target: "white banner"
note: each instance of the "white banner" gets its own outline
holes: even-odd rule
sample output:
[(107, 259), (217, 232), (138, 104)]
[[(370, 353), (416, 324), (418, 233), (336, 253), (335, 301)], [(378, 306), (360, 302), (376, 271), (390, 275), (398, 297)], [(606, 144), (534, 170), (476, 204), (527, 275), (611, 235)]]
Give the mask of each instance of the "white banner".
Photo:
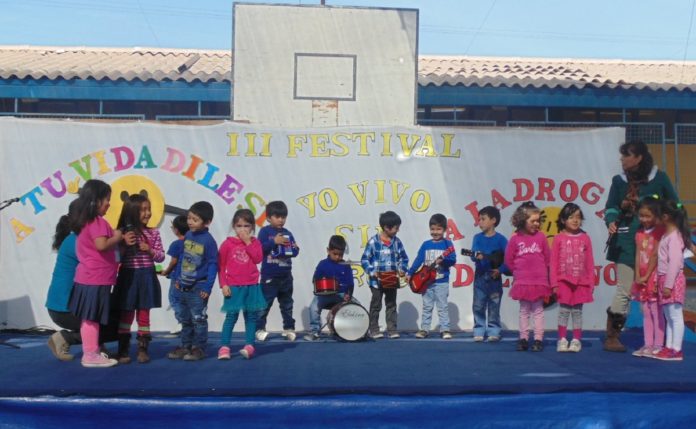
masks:
[[(586, 220), (583, 228), (592, 236), (599, 283), (593, 304), (585, 305), (584, 328), (598, 329), (604, 326), (605, 310), (613, 294), (614, 268), (604, 260), (603, 249), (607, 234), (601, 216), (611, 178), (619, 169), (617, 146), (624, 140), (624, 130), (617, 128), (582, 131), (544, 131), (517, 129), (465, 129), (417, 127), (298, 129), (270, 129), (231, 123), (209, 126), (189, 126), (136, 123), (110, 124), (1, 118), (0, 123), (1, 199), (19, 198), (19, 202), (3, 210), (0, 234), (0, 322), (6, 328), (27, 328), (38, 325), (52, 325), (44, 306), (55, 258), (50, 246), (55, 225), (83, 182), (94, 177), (112, 185), (112, 208), (107, 217), (114, 225), (120, 211), (119, 196), (123, 190), (134, 193), (146, 188), (153, 205), (153, 221), (158, 223), (165, 248), (175, 239), (168, 227), (174, 215), (165, 212), (165, 205), (185, 209), (198, 200), (210, 201), (216, 211), (210, 230), (220, 245), (229, 232), (232, 214), (238, 207), (249, 207), (263, 225), (265, 202), (282, 199), (290, 208), (286, 226), (295, 235), (301, 252), (293, 263), (295, 310), (298, 330), (309, 326), (308, 308), (313, 296), (311, 280), (315, 266), (325, 255), (330, 235), (343, 233), (349, 244), (348, 260), (356, 261), (356, 298), (367, 306), (371, 297), (359, 261), (366, 241), (378, 231), (378, 216), (391, 209), (402, 217), (400, 236), (412, 261), (421, 243), (429, 237), (429, 217), (440, 212), (449, 218), (448, 236), (459, 249), (470, 248), (473, 236), (480, 231), (475, 222), (477, 210), (493, 204), (501, 208), (502, 218), (498, 231), (509, 237), (512, 231), (509, 218), (521, 202), (531, 200), (544, 209), (544, 233), (553, 237), (557, 213), (566, 202), (575, 202), (583, 209)], [(460, 255), (451, 273), (450, 314), (452, 329), (472, 329), (472, 303), (473, 263)], [(399, 329), (414, 330), (420, 325), (421, 297), (404, 288), (397, 293)], [(151, 311), (153, 330), (168, 330), (176, 324), (172, 311), (166, 311), (169, 281), (162, 279), (164, 308)], [(508, 298), (506, 291), (500, 311), (505, 329), (518, 329), (518, 304)], [(210, 329), (218, 332), (222, 328), (221, 293), (214, 289), (209, 305)], [(275, 303), (270, 315), (268, 329), (281, 330), (279, 309)], [(546, 328), (556, 329), (556, 307), (551, 307), (546, 316)]]

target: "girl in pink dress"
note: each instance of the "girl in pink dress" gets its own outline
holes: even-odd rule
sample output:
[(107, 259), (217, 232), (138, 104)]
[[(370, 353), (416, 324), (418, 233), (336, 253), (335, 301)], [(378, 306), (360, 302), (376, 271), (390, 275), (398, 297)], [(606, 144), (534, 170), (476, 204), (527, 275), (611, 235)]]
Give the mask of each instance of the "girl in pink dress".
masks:
[(638, 206), (638, 214), (641, 227), (636, 233), (635, 241), (636, 245), (635, 280), (632, 286), (631, 292), (634, 300), (640, 302), (643, 316), (644, 344), (641, 348), (633, 352), (634, 357), (652, 357), (661, 350), (664, 343), (665, 319), (658, 302), (657, 277), (655, 269), (657, 265), (657, 251), (660, 240), (664, 232), (664, 227), (660, 224), (661, 212), (661, 204), (658, 199), (651, 197), (645, 197)]
[(505, 253), (505, 263), (515, 280), (509, 294), (512, 299), (520, 301), (518, 351), (526, 351), (529, 347), (529, 319), (533, 318), (534, 328), (534, 341), (531, 347), (531, 351), (538, 352), (543, 351), (544, 319), (543, 298), (550, 296), (551, 291), (549, 286), (548, 273), (550, 250), (545, 235), (539, 231), (540, 225), (540, 209), (531, 202), (526, 202), (517, 208), (511, 219), (511, 223), (516, 229), (507, 246)]
[[(579, 206), (573, 203), (567, 203), (561, 210), (557, 223), (559, 233), (555, 237), (552, 245), (550, 275), (552, 288), (555, 292), (559, 303), (557, 352), (579, 352), (582, 347), (582, 312), (583, 304), (592, 302), (595, 283), (595, 274), (592, 244), (589, 235), (581, 229), (584, 216)], [(573, 324), (572, 339), (569, 343), (566, 337), (568, 321), (571, 315)]]
[(682, 204), (674, 201), (664, 201), (662, 208), (662, 222), (665, 227), (665, 232), (660, 241), (658, 252), (657, 275), (657, 282), (659, 301), (664, 313), (666, 321), (666, 338), (664, 348), (654, 356), (659, 360), (679, 361), (683, 360), (682, 344), (684, 335), (684, 326), (683, 307), (685, 296), (686, 281), (683, 272), (685, 243), (689, 243), (690, 237), (690, 232), (687, 213)]

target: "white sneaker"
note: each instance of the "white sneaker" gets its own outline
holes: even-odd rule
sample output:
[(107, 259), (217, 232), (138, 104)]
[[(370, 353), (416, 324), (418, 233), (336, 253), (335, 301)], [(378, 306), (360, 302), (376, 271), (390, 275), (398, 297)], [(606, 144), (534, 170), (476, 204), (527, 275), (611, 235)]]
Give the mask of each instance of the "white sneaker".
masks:
[(321, 336), (317, 333), (309, 333), (305, 335), (303, 337), (305, 341), (314, 341), (319, 339), (320, 337)]
[(258, 330), (255, 335), (258, 342), (264, 342), (267, 338), (269, 334), (267, 331), (263, 330)]
[(295, 334), (294, 330), (284, 330), (282, 334), (282, 336), (286, 338), (287, 340), (292, 342), (295, 341), (296, 337), (296, 332)]
[(557, 352), (568, 352), (569, 350), (569, 344), (567, 339), (566, 338), (562, 338), (557, 341), (557, 349), (556, 347)]
[(475, 343), (476, 342), (482, 342), (484, 341), (484, 337), (482, 336), (475, 336), (473, 338)]
[(581, 341), (577, 339), (573, 339), (570, 343), (569, 348), (568, 346), (568, 351), (576, 353), (581, 351), (582, 347), (582, 345)]

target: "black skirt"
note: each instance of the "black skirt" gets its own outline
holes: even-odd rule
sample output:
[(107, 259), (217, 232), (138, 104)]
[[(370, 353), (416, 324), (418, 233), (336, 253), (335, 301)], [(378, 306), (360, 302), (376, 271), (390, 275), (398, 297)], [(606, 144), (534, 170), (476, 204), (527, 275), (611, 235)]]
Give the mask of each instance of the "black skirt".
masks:
[(141, 268), (130, 268), (122, 266), (119, 270), (116, 286), (114, 292), (114, 296), (121, 310), (133, 310), (157, 308), (161, 307), (161, 287), (154, 266)]

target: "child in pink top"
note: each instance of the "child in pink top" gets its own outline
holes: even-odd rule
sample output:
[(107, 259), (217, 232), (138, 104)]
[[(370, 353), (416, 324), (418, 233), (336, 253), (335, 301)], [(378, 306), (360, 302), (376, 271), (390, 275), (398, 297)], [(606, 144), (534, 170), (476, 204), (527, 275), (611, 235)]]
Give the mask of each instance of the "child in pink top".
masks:
[(687, 213), (682, 204), (674, 201), (665, 201), (662, 206), (662, 222), (665, 227), (665, 232), (660, 241), (658, 250), (657, 281), (660, 304), (666, 317), (665, 347), (654, 357), (661, 360), (676, 361), (683, 360), (682, 344), (684, 333), (684, 326), (683, 307), (685, 296), (686, 282), (683, 272), (685, 244), (690, 241), (690, 232)]
[[(583, 304), (592, 302), (595, 283), (594, 264), (592, 244), (589, 236), (581, 228), (584, 216), (579, 206), (573, 203), (567, 203), (561, 210), (557, 222), (559, 232), (554, 238), (551, 255), (550, 275), (552, 288), (556, 294), (559, 303), (557, 352), (579, 352), (582, 347), (582, 312)], [(566, 337), (568, 320), (572, 314), (573, 326), (572, 339), (569, 343)]]
[(118, 244), (123, 240), (132, 245), (135, 240), (133, 233), (124, 234), (118, 230), (114, 231), (103, 217), (110, 206), (111, 187), (101, 180), (88, 180), (80, 190), (76, 204), (75, 215), (71, 220), (74, 229), (78, 234), (76, 249), (78, 260), (75, 276), (75, 283), (69, 303), (69, 310), (81, 319), (80, 333), (83, 343), (83, 355), (81, 363), (85, 367), (109, 367), (117, 364), (116, 359), (110, 359), (99, 353), (98, 337), (101, 324), (106, 325), (109, 318), (111, 288), (116, 282)]
[(661, 209), (661, 204), (659, 200), (651, 197), (645, 197), (640, 203), (638, 210), (639, 219), (641, 226), (635, 236), (636, 248), (635, 279), (631, 291), (634, 300), (640, 302), (643, 316), (644, 344), (641, 348), (633, 352), (634, 357), (652, 357), (661, 350), (664, 343), (665, 322), (663, 313), (659, 307), (656, 279), (657, 251), (660, 239), (664, 233), (664, 227), (660, 225)]
[(517, 346), (517, 351), (526, 351), (529, 347), (528, 341), (529, 333), (529, 319), (533, 317), (534, 327), (534, 341), (531, 347), (532, 351), (539, 352), (543, 350), (544, 321), (543, 308), (543, 300), (550, 295), (551, 291), (549, 286), (548, 273), (550, 250), (545, 235), (539, 231), (540, 225), (540, 209), (531, 202), (526, 202), (517, 208), (511, 219), (511, 223), (516, 229), (516, 233), (510, 238), (505, 253), (505, 263), (514, 277), (514, 282), (509, 294), (512, 299), (520, 301), (519, 326), (520, 331)]
[(224, 297), (222, 309), (226, 314), (221, 335), (221, 346), (218, 352), (218, 359), (227, 360), (231, 358), (230, 345), (232, 332), (240, 311), (243, 311), (245, 322), (245, 346), (238, 352), (247, 359), (251, 359), (255, 352), (254, 346), (256, 327), (256, 315), (258, 311), (266, 308), (266, 302), (259, 281), (259, 271), (257, 265), (263, 260), (263, 253), (261, 244), (253, 235), (255, 228), (255, 219), (253, 213), (248, 209), (240, 209), (233, 215), (232, 226), (236, 236), (228, 237), (221, 246), (219, 252), (219, 279)]

